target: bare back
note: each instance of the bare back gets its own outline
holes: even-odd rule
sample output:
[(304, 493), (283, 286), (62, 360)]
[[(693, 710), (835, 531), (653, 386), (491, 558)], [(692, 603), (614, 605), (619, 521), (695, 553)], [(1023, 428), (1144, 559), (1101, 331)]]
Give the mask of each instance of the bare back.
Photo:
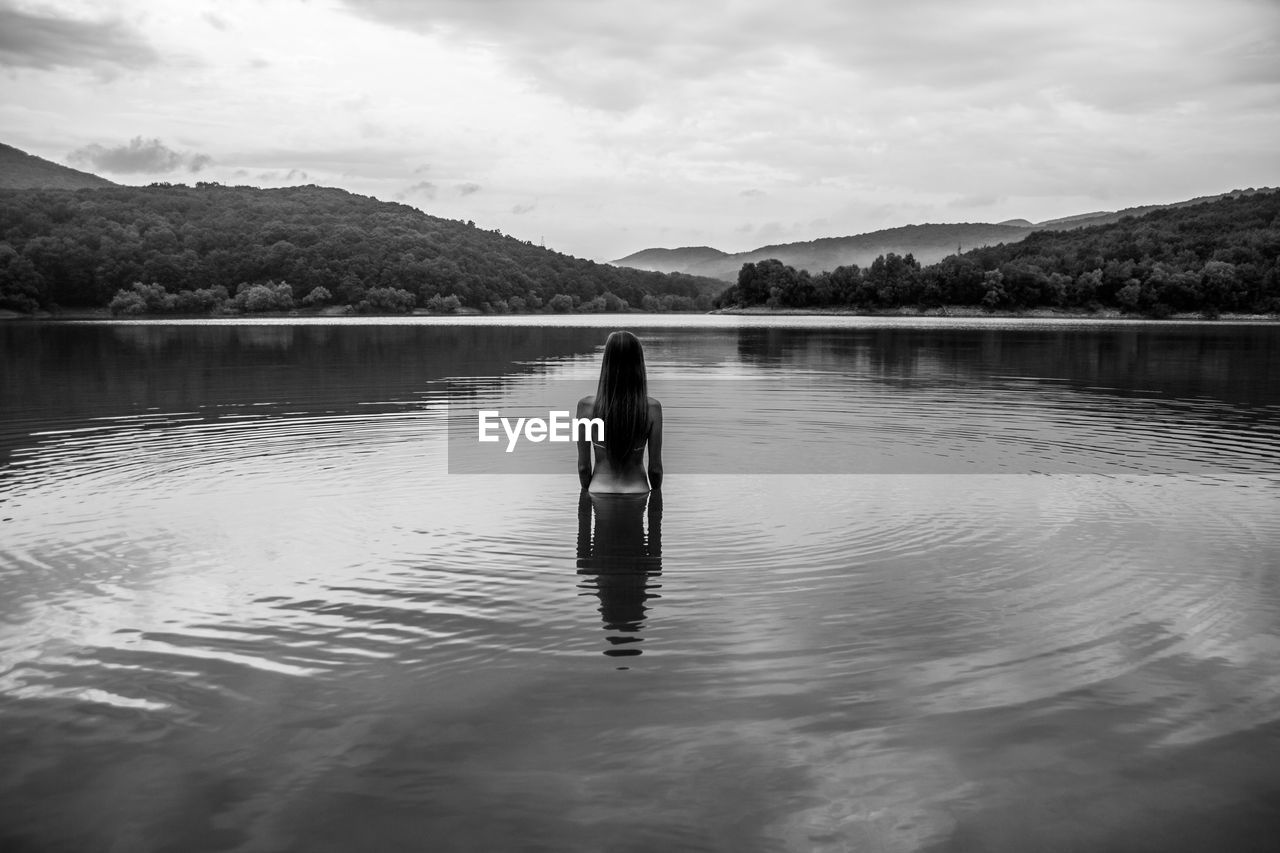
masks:
[[(578, 469), (581, 483), (590, 493), (644, 493), (660, 487), (662, 478), (662, 407), (656, 399), (648, 397), (649, 430), (646, 437), (626, 454), (621, 465), (615, 465), (609, 458), (603, 445), (585, 439), (578, 441)], [(586, 396), (578, 402), (577, 413), (578, 418), (591, 418), (594, 410), (595, 396)], [(649, 457), (647, 468), (644, 462), (646, 447)]]

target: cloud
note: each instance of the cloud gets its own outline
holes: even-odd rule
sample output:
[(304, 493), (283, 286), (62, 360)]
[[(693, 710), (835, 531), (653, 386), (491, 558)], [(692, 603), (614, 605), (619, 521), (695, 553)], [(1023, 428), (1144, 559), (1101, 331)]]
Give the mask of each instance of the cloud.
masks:
[[(572, 102), (605, 110), (632, 111), (646, 104), (678, 102), (684, 91), (714, 84), (738, 94), (775, 102), (792, 88), (773, 73), (798, 64), (853, 75), (849, 104), (890, 91), (919, 89), (960, 94), (972, 102), (994, 103), (1057, 86), (1076, 100), (1121, 112), (1141, 111), (1209, 94), (1237, 79), (1280, 81), (1276, 44), (1280, 31), (1280, 4), (1245, 0), (1221, 0), (1210, 14), (1199, 0), (1086, 0), (1076, 3), (975, 3), (958, 10), (952, 0), (800, 0), (782, 5), (771, 0), (692, 4), (678, 0), (650, 0), (643, 4), (546, 0), (534, 4), (525, 0), (434, 0), (345, 0), (346, 7), (365, 19), (493, 50), (505, 63), (543, 89)], [(845, 104), (830, 103), (827, 109), (844, 111)]]
[(764, 197), (768, 194), (761, 190), (753, 188), (741, 191), (739, 195), (743, 197), (754, 198)]
[(471, 182), (466, 182), (457, 186), (457, 190), (461, 196), (468, 196), (478, 192), (482, 189), (481, 185)]
[(145, 140), (139, 135), (126, 144), (112, 147), (105, 147), (96, 143), (85, 146), (72, 152), (67, 156), (70, 162), (91, 167), (95, 170), (122, 174), (154, 174), (172, 172), (181, 168), (195, 173), (214, 163), (213, 158), (207, 154), (190, 152), (184, 153), (171, 149), (156, 138)]
[(98, 68), (114, 66), (137, 69), (157, 64), (160, 55), (141, 35), (122, 21), (114, 19), (86, 20), (26, 12), (4, 6), (0, 8), (0, 66), (51, 69), (59, 67), (85, 67)]
[(445, 0), (426, 5), (408, 0), (347, 0), (345, 5), (356, 14), (393, 27), (431, 33), (459, 43), (497, 48), (502, 58), (516, 73), (543, 89), (573, 102), (604, 110), (628, 111), (665, 94), (673, 76), (691, 80), (715, 74), (735, 55), (750, 53), (757, 67), (769, 50), (761, 50), (753, 34), (728, 32), (719, 9), (682, 6), (669, 0), (660, 0), (640, 6), (560, 0), (538, 3), (504, 0), (476, 3), (465, 0)]
[[(257, 180), (267, 183), (293, 183), (307, 180), (309, 176), (307, 172), (303, 170), (295, 168), (291, 168), (281, 176), (281, 170), (276, 169), (259, 172), (256, 176)], [(244, 173), (244, 170), (238, 170), (237, 174)]]
[(761, 224), (756, 230), (756, 239), (763, 244), (772, 242), (776, 243), (781, 241), (783, 237), (789, 233), (780, 222), (775, 221), (771, 221)]
[(536, 203), (530, 203), (526, 204), (517, 204), (511, 208), (511, 213), (515, 215), (521, 215), (529, 213), (536, 209), (537, 205)]
[(356, 143), (349, 145), (325, 148), (293, 145), (258, 148), (246, 148), (225, 155), (223, 160), (256, 164), (261, 167), (285, 170), (292, 168), (304, 168), (314, 173), (352, 174), (402, 182), (405, 174), (412, 172), (413, 164), (421, 155), (416, 147), (399, 148)]
[(435, 199), (439, 187), (433, 183), (428, 181), (422, 181), (407, 187), (404, 191), (405, 196), (413, 194), (423, 195), (430, 199)]

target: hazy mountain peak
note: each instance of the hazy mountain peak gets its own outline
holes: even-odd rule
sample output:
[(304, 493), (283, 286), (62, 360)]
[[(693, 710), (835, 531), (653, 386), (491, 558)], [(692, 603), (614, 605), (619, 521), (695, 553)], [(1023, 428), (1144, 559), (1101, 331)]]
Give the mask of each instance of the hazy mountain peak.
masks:
[(672, 249), (666, 248), (653, 248), (640, 251), (621, 259), (610, 262), (614, 265), (645, 270), (663, 272), (679, 271), (693, 265), (712, 263), (730, 256), (727, 253), (709, 246), (693, 246)]
[(1037, 230), (1061, 231), (1115, 222), (1127, 216), (1137, 216), (1157, 210), (1197, 204), (1222, 198), (1269, 191), (1265, 188), (1251, 188), (1178, 202), (1080, 214), (1035, 223), (1023, 218), (1010, 219), (999, 223), (931, 223), (903, 225), (861, 234), (763, 246), (749, 251), (730, 254), (706, 247), (675, 249), (649, 248), (615, 261), (614, 265), (711, 277), (732, 282), (743, 264), (773, 258), (813, 274), (852, 264), (865, 267), (881, 254), (913, 255), (922, 264), (934, 263), (951, 254), (997, 244), (1018, 242)]

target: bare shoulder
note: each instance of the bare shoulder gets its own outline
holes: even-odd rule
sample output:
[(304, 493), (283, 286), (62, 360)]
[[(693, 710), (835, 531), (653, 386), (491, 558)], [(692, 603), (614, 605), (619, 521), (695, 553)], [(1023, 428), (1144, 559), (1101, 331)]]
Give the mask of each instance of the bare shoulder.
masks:
[(647, 400), (649, 413), (651, 418), (660, 418), (662, 414), (662, 407), (660, 401), (652, 397), (648, 397)]
[(589, 395), (579, 399), (577, 406), (577, 416), (581, 417), (586, 414), (590, 414), (594, 409), (594, 395)]

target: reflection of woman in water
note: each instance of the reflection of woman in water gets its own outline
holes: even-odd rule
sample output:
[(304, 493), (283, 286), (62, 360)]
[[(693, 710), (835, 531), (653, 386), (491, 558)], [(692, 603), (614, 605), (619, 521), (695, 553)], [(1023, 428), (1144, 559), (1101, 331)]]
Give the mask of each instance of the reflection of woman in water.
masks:
[[(633, 333), (617, 330), (607, 337), (596, 394), (582, 398), (577, 405), (577, 418), (600, 418), (604, 424), (603, 442), (593, 442), (584, 438), (578, 442), (578, 470), (581, 485), (591, 493), (642, 494), (661, 487), (662, 409), (658, 400), (647, 396), (647, 381), (642, 345)], [(646, 445), (649, 453), (647, 476), (643, 462)]]
[[(600, 599), (600, 612), (610, 645), (603, 653), (610, 656), (639, 656), (640, 630), (645, 619), (648, 599), (657, 597), (649, 580), (661, 572), (661, 540), (662, 494), (658, 489), (649, 494), (593, 494), (585, 490), (580, 493), (578, 537), (578, 574), (585, 577), (579, 588), (593, 590)], [(646, 508), (648, 524), (647, 536), (645, 526)]]

